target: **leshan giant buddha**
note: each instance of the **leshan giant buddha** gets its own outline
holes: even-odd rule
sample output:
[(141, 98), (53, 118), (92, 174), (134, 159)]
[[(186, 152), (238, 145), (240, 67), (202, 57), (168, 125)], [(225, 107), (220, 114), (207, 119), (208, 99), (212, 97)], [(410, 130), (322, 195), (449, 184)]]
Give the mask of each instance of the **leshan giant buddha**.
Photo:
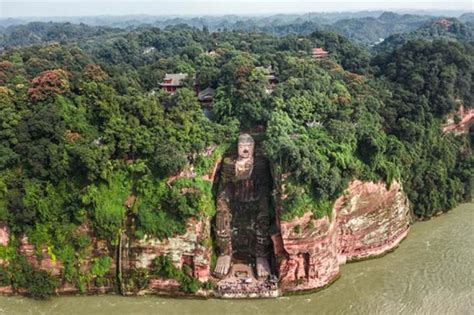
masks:
[(266, 159), (257, 155), (254, 159), (255, 140), (248, 134), (241, 134), (238, 139), (238, 155), (237, 159), (228, 158), (224, 159), (218, 191), (217, 202), (216, 231), (218, 258), (214, 273), (219, 277), (223, 277), (228, 274), (231, 264), (236, 261), (242, 263), (255, 264), (256, 274), (259, 278), (270, 276), (269, 251), (270, 240), (269, 233), (269, 204), (270, 178)]

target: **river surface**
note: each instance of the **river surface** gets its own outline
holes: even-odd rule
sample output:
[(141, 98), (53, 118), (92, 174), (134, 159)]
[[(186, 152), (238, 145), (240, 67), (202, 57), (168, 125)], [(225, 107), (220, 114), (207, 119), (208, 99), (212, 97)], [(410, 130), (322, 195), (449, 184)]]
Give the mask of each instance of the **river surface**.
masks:
[(114, 314), (253, 314), (362, 314), (474, 314), (474, 202), (462, 205), (445, 215), (426, 222), (418, 222), (413, 226), (407, 238), (396, 251), (378, 259), (354, 263), (342, 266), (342, 277), (328, 288), (314, 294), (286, 297), (268, 300), (204, 300), (163, 298), (150, 296), (146, 297), (97, 296), (59, 297), (46, 301), (37, 301), (22, 297), (0, 297), (0, 314)]

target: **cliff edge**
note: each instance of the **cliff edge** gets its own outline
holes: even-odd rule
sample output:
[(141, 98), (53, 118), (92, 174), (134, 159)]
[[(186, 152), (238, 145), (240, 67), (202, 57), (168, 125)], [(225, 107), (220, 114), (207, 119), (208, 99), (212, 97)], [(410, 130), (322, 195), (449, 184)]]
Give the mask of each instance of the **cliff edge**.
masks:
[(325, 217), (321, 219), (315, 219), (312, 213), (308, 212), (302, 217), (289, 221), (283, 221), (280, 225), (280, 234), (273, 236), (280, 277), (280, 285), (283, 292), (306, 290), (321, 288), (335, 280), (339, 274), (339, 265), (351, 261), (378, 256), (395, 248), (408, 233), (411, 215), (408, 200), (400, 184), (395, 180), (388, 189), (384, 183), (362, 182), (354, 179), (342, 196), (338, 198), (333, 207), (331, 217)]

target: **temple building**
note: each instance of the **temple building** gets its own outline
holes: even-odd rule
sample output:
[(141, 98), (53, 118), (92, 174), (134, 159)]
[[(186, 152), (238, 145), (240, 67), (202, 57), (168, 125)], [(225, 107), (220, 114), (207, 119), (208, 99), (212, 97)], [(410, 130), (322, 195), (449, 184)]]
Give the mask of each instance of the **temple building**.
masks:
[(213, 99), (215, 94), (215, 90), (212, 88), (209, 87), (199, 92), (198, 96), (198, 100), (201, 104), (203, 108), (208, 108), (212, 107), (213, 103)]
[(182, 73), (178, 73), (176, 74), (166, 74), (163, 80), (160, 84), (161, 89), (171, 93), (175, 93), (177, 89), (183, 86), (183, 81), (188, 78), (188, 74)]
[(326, 51), (322, 48), (313, 48), (312, 52), (312, 56), (317, 60), (322, 59), (328, 56), (328, 52)]
[(208, 87), (198, 93), (198, 100), (200, 103), (203, 111), (206, 117), (211, 118), (212, 116), (212, 111), (213, 101), (215, 94), (215, 89)]

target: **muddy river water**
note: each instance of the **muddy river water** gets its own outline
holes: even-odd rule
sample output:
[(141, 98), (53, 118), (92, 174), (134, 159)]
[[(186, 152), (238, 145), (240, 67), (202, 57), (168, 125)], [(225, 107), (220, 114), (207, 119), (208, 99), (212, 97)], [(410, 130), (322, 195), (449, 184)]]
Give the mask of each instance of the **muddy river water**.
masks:
[(445, 215), (426, 222), (419, 222), (413, 226), (407, 238), (396, 251), (378, 259), (354, 263), (342, 266), (342, 277), (327, 289), (313, 294), (285, 297), (268, 300), (216, 300), (175, 299), (155, 297), (87, 296), (53, 298), (48, 301), (37, 301), (22, 297), (0, 297), (0, 314), (145, 314), (340, 314), (474, 314), (474, 202), (462, 205)]

